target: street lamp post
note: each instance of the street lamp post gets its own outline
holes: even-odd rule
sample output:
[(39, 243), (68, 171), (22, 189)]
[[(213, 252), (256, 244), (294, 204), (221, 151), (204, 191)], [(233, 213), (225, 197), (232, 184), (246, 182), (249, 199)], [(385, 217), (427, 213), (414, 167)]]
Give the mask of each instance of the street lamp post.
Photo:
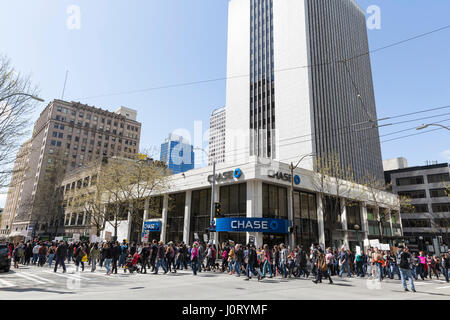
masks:
[(430, 126), (436, 126), (441, 127), (450, 131), (450, 128), (440, 124), (430, 123), (432, 124), (424, 124), (421, 126), (415, 129), (418, 130), (422, 130), (428, 128)]
[[(294, 220), (294, 171), (300, 164), (302, 160), (309, 156), (314, 156), (314, 154), (313, 153), (309, 154), (302, 156), (295, 166), (294, 165), (292, 161), (289, 167), (290, 171), (290, 178), (291, 182), (290, 195), (291, 206), (292, 216), (293, 222)], [(290, 243), (291, 249), (294, 243)], [(289, 236), (290, 238), (291, 241), (291, 236)]]
[(27, 96), (31, 98), (40, 102), (44, 102), (45, 100), (43, 99), (30, 94), (24, 93), (14, 93), (0, 99), (0, 102), (15, 96), (21, 95), (23, 96)]

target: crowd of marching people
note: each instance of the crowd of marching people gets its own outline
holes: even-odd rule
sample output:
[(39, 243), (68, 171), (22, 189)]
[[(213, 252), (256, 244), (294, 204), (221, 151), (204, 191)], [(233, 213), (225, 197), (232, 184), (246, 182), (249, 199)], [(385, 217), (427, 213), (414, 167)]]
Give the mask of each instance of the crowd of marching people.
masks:
[(406, 280), (410, 281), (412, 291), (415, 291), (414, 280), (422, 280), (442, 277), (449, 283), (450, 251), (439, 256), (426, 254), (422, 251), (415, 253), (410, 253), (408, 248), (398, 247), (395, 252), (378, 250), (378, 248), (371, 248), (366, 251), (354, 252), (343, 247), (339, 250), (328, 248), (324, 251), (319, 245), (313, 244), (306, 249), (299, 245), (292, 249), (284, 244), (269, 247), (267, 244), (257, 248), (254, 244), (235, 244), (231, 241), (223, 243), (218, 247), (211, 242), (203, 243), (196, 241), (190, 246), (182, 242), (169, 242), (165, 244), (161, 241), (154, 240), (150, 243), (139, 244), (123, 242), (111, 242), (97, 243), (81, 242), (69, 243), (63, 242), (35, 241), (8, 244), (15, 268), (19, 268), (19, 264), (26, 265), (32, 264), (41, 267), (49, 266), (56, 273), (59, 267), (66, 273), (66, 264), (75, 263), (77, 273), (89, 267), (92, 273), (98, 266), (106, 269), (106, 275), (117, 274), (118, 269), (131, 273), (137, 272), (144, 273), (151, 272), (157, 274), (162, 269), (163, 273), (175, 273), (179, 270), (191, 269), (194, 276), (201, 272), (219, 272), (237, 276), (245, 275), (245, 280), (250, 280), (253, 276), (260, 280), (267, 277), (300, 278), (313, 277), (316, 284), (327, 278), (331, 284), (333, 276), (341, 277), (345, 274), (349, 277), (367, 277), (381, 281), (386, 278), (401, 280), (405, 290), (408, 291)]

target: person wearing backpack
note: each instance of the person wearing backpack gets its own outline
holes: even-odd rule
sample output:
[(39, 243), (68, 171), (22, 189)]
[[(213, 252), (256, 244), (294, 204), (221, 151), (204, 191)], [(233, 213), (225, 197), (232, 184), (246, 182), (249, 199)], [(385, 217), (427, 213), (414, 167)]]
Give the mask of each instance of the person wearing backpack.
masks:
[(269, 270), (269, 278), (272, 278), (272, 269), (271, 267), (272, 263), (272, 259), (271, 252), (268, 245), (264, 243), (263, 248), (263, 261), (262, 274), (262, 278), (265, 278), (266, 276), (266, 271)]
[(241, 270), (241, 266), (243, 262), (244, 258), (244, 253), (242, 249), (240, 244), (237, 244), (235, 248), (235, 262), (234, 269), (237, 277), (240, 277)]
[(409, 291), (407, 285), (406, 280), (409, 279), (412, 292), (416, 292), (414, 284), (413, 276), (411, 270), (411, 255), (408, 248), (403, 249), (404, 247), (399, 245), (398, 249), (399, 249), (398, 255), (399, 259), (399, 266), (400, 274), (403, 286), (405, 291), (407, 292)]
[(261, 277), (261, 275), (257, 269), (255, 267), (257, 264), (257, 254), (256, 249), (254, 244), (250, 244), (252, 245), (248, 245), (247, 268), (246, 266), (246, 277), (244, 280), (248, 281), (251, 277), (250, 278), (250, 273), (258, 277), (258, 281), (260, 281)]
[(79, 266), (81, 263), (82, 271), (84, 271), (84, 263), (83, 258), (85, 255), (86, 254), (81, 244), (77, 244), (74, 255), (76, 267), (76, 272), (78, 272), (79, 268)]
[(442, 271), (446, 280), (446, 282), (449, 282), (450, 264), (450, 250), (449, 249), (448, 253), (442, 255), (444, 255), (442, 259)]
[(190, 258), (193, 275), (197, 275), (198, 261), (199, 256), (198, 249), (198, 242), (195, 241), (193, 244), (191, 251)]
[(327, 266), (327, 271), (330, 276), (333, 274), (333, 269), (332, 271), (334, 264), (334, 256), (332, 252), (332, 250), (330, 247), (326, 249), (326, 253), (325, 258)]
[(315, 283), (315, 284), (322, 283), (322, 278), (328, 278), (329, 280), (329, 284), (333, 284), (333, 282), (329, 273), (328, 272), (328, 266), (326, 261), (326, 257), (321, 248), (319, 247), (317, 250), (316, 259), (315, 257), (316, 273), (316, 279), (311, 281)]
[(364, 277), (363, 265), (364, 261), (364, 252), (361, 248), (360, 252), (357, 252), (355, 256), (356, 272), (356, 276), (359, 277)]

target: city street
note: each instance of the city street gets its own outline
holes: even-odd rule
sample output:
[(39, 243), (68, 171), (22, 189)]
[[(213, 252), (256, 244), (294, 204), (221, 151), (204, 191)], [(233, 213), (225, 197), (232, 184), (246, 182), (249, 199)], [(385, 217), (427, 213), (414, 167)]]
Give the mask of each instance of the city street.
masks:
[(365, 279), (343, 278), (333, 277), (334, 285), (329, 285), (326, 279), (322, 284), (315, 285), (310, 279), (283, 279), (279, 278), (265, 279), (259, 282), (254, 278), (249, 281), (243, 281), (244, 277), (230, 276), (226, 274), (207, 272), (194, 277), (190, 271), (180, 271), (175, 274), (163, 275), (161, 271), (159, 275), (147, 274), (124, 274), (122, 269), (117, 275), (105, 276), (105, 269), (98, 268), (96, 272), (91, 273), (89, 267), (79, 274), (75, 274), (75, 267), (72, 263), (64, 275), (60, 269), (56, 275), (48, 266), (41, 268), (34, 266), (21, 266), (19, 270), (12, 270), (8, 273), (0, 273), (0, 300), (15, 299), (40, 299), (44, 300), (53, 299), (81, 299), (85, 300), (98, 299), (136, 300), (145, 299), (154, 299), (227, 300), (256, 300), (260, 299), (279, 300), (311, 299), (336, 300), (340, 299), (353, 300), (376, 300), (380, 299), (395, 300), (420, 300), (424, 299), (435, 300), (450, 300), (450, 284), (442, 280), (434, 280), (416, 281), (416, 287), (417, 293), (404, 292), (399, 280), (383, 280), (380, 287), (378, 282)]

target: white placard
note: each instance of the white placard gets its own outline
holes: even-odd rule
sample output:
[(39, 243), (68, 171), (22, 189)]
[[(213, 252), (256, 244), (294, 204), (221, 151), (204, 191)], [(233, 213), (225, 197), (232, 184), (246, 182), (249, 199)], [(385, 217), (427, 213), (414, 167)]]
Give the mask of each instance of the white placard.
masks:
[(55, 241), (58, 242), (64, 239), (63, 238), (62, 236), (58, 237), (55, 237)]
[(76, 233), (74, 233), (73, 236), (73, 240), (76, 241), (80, 241), (80, 234)]
[(381, 244), (381, 250), (390, 251), (390, 245), (388, 244)]
[(358, 255), (361, 251), (361, 250), (360, 246), (356, 246), (356, 252)]
[(364, 245), (365, 247), (369, 247), (370, 244), (368, 239), (364, 239)]
[(97, 242), (97, 236), (95, 235), (91, 235), (90, 242), (92, 243)]
[(379, 245), (379, 240), (377, 239), (371, 239), (373, 240), (369, 240), (369, 245), (372, 247), (377, 247), (378, 243)]
[(198, 235), (198, 233), (194, 233), (194, 240), (199, 240), (200, 239)]
[(208, 241), (208, 235), (207, 234), (203, 234), (203, 239), (206, 244)]

